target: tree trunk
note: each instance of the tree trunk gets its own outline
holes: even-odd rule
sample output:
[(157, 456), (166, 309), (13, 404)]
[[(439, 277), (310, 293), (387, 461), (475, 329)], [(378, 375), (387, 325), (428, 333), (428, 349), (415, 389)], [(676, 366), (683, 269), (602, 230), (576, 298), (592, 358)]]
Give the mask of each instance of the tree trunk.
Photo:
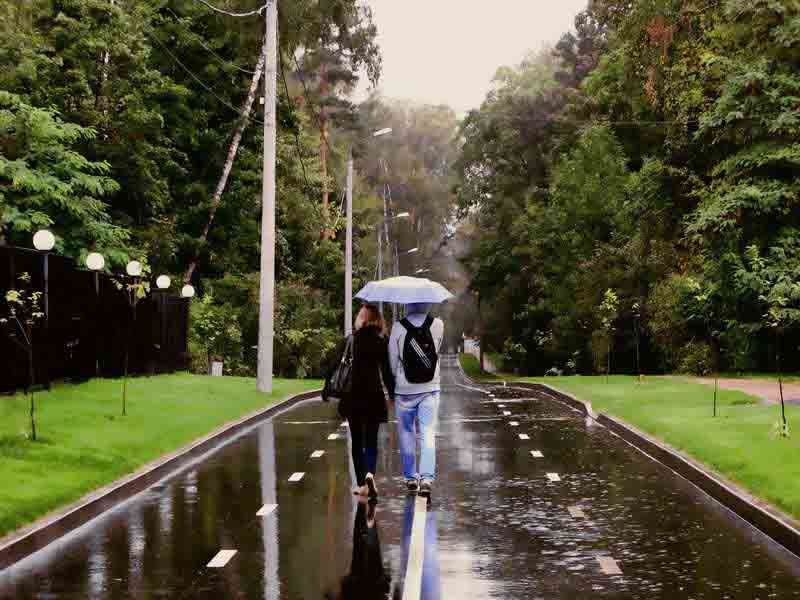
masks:
[(195, 255), (190, 263), (184, 276), (184, 282), (189, 283), (199, 261), (200, 252), (206, 242), (217, 211), (221, 203), (221, 199), (226, 187), (228, 179), (232, 169), (244, 131), (249, 123), (252, 107), (265, 64), (266, 48), (266, 38), (253, 76), (247, 98), (242, 109), (242, 115), (237, 125), (233, 138), (229, 147), (227, 158), (213, 197), (207, 223), (200, 238)]
[(611, 348), (610, 335), (609, 333), (609, 338), (607, 346), (607, 363), (606, 382), (608, 385), (609, 381), (610, 372), (611, 364)]
[(31, 343), (28, 351), (29, 373), (29, 386), (30, 406), (29, 410), (30, 414), (31, 434), (31, 439), (36, 442), (37, 436), (35, 416), (35, 409), (34, 388), (35, 378), (33, 354), (33, 347)]
[(639, 383), (642, 383), (642, 376), (640, 362), (640, 334), (639, 321), (640, 320), (636, 319), (635, 324), (635, 332), (636, 354), (636, 362), (637, 372)]
[(787, 423), (786, 418), (784, 397), (783, 393), (782, 378), (781, 351), (781, 340), (779, 335), (777, 343), (778, 347), (777, 352), (777, 360), (778, 378), (781, 407), (781, 416), (782, 422), (781, 435), (786, 436), (786, 427)]
[(329, 199), (328, 176), (328, 118), (325, 106), (325, 101), (328, 91), (327, 68), (324, 62), (320, 67), (320, 95), (322, 99), (319, 116), (320, 136), (320, 163), (322, 175), (322, 199), (323, 227), (322, 236), (324, 240), (333, 237), (329, 228), (330, 218)]

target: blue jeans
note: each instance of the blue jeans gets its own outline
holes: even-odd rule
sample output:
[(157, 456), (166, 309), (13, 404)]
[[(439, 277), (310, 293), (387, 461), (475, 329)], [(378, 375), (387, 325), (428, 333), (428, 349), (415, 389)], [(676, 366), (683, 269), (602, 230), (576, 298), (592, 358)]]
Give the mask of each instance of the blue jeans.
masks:
[[(396, 395), (396, 414), (398, 422), (399, 442), (405, 479), (420, 479), (432, 481), (435, 479), (436, 463), (436, 444), (435, 439), (438, 422), (438, 411), (440, 395), (439, 391), (413, 395)], [(420, 445), (420, 458), (418, 466), (416, 452), (417, 440)]]

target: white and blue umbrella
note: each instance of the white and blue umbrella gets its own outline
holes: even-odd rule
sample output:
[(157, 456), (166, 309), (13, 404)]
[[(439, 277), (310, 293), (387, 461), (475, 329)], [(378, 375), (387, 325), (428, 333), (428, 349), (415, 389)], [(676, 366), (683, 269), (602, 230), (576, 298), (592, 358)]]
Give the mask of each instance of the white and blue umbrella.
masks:
[(366, 302), (386, 302), (398, 304), (415, 304), (419, 303), (432, 304), (442, 303), (454, 297), (446, 288), (437, 282), (422, 278), (399, 276), (370, 282), (356, 294), (356, 298)]

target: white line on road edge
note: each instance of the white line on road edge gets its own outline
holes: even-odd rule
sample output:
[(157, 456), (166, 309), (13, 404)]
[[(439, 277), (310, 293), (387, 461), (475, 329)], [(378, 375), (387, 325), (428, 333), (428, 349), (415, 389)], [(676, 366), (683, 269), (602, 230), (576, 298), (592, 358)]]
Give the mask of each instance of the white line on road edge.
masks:
[(519, 422), (517, 421), (511, 421), (510, 420), (509, 425), (513, 427), (517, 427), (519, 426)]
[(552, 482), (556, 482), (561, 481), (561, 480), (560, 476), (556, 473), (547, 473), (547, 478)]
[(417, 600), (421, 599), (422, 574), (424, 559), (424, 548), (427, 513), (427, 497), (416, 497), (415, 508), (412, 528), (407, 566), (404, 583), (403, 600)]
[(236, 550), (220, 550), (208, 564), (207, 567), (210, 568), (221, 568), (225, 566), (233, 557), (237, 552)]
[(335, 440), (339, 439), (339, 434), (335, 433), (333, 433), (329, 435), (327, 439), (330, 440)]
[(528, 440), (530, 439), (528, 434), (526, 434), (522, 433), (524, 434), (519, 434), (519, 439), (522, 440)]
[(266, 504), (256, 513), (258, 517), (259, 516), (264, 517), (268, 516), (276, 510), (278, 506), (277, 504)]
[(295, 472), (289, 477), (288, 481), (291, 482), (298, 482), (303, 479), (303, 478), (305, 474), (304, 472)]
[(542, 452), (537, 450), (533, 450), (532, 452), (531, 450), (531, 455), (535, 458), (543, 458), (543, 454)]
[(617, 562), (613, 558), (605, 556), (597, 556), (596, 559), (598, 562), (603, 573), (609, 575), (621, 575), (622, 572)]
[(575, 518), (585, 518), (586, 516), (582, 508), (578, 506), (568, 506), (568, 510), (571, 516)]
[(315, 459), (321, 458), (325, 453), (325, 451), (323, 450), (315, 450), (310, 456), (310, 458)]

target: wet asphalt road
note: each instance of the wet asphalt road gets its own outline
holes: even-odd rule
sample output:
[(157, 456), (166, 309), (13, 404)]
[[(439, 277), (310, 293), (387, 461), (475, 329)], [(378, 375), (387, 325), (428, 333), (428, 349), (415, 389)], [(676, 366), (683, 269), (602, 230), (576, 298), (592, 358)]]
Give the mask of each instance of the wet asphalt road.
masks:
[[(686, 482), (570, 408), (553, 401), (530, 397), (530, 392), (499, 387), (468, 390), (452, 360), (446, 358), (438, 440), (439, 474), (425, 525), (421, 598), (426, 600), (639, 598), (651, 600), (800, 598), (800, 561), (742, 522)], [(237, 598), (284, 600), (402, 598), (415, 504), (403, 493), (394, 425), (382, 429), (378, 483), (382, 496), (374, 515), (353, 497), (346, 432), (333, 406), (311, 401), (270, 420), (57, 544), (0, 574), (0, 599)], [(237, 552), (221, 569), (206, 566), (222, 548)], [(278, 504), (268, 516), (255, 515), (263, 505)], [(305, 473), (299, 482), (289, 482), (293, 473)], [(622, 574), (603, 572), (616, 564)], [(310, 458), (316, 449), (326, 452), (320, 458)]]

